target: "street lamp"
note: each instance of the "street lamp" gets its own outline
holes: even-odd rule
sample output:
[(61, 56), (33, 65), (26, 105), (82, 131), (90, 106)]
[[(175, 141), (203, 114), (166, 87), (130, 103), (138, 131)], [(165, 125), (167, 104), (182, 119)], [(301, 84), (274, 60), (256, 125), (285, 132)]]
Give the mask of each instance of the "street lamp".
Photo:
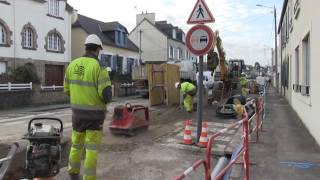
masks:
[(274, 27), (275, 43), (275, 58), (276, 74), (276, 87), (278, 90), (278, 82), (279, 84), (278, 77), (278, 55), (277, 40), (277, 17), (275, 4), (274, 7), (262, 5), (260, 4), (255, 5), (258, 7), (261, 7), (266, 8), (273, 9), (274, 17)]

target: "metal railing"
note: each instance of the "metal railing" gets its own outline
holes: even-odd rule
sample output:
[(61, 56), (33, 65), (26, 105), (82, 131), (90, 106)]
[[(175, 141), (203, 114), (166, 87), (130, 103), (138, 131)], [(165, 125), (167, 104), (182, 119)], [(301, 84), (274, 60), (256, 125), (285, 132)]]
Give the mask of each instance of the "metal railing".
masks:
[(49, 90), (63, 90), (64, 86), (58, 86), (54, 85), (50, 86), (45, 86), (41, 85), (40, 87), (42, 91)]
[[(205, 168), (205, 180), (218, 180), (222, 179), (225, 174), (226, 174), (242, 155), (244, 171), (244, 175), (243, 180), (249, 180), (249, 170), (250, 166), (249, 153), (249, 149), (250, 123), (255, 119), (256, 121), (255, 126), (250, 133), (255, 133), (256, 139), (255, 143), (259, 143), (259, 131), (262, 131), (262, 123), (265, 116), (265, 88), (264, 88), (258, 99), (249, 101), (245, 106), (253, 105), (255, 112), (250, 118), (245, 107), (244, 110), (243, 119), (237, 122), (232, 124), (225, 128), (217, 132), (209, 138), (208, 146), (207, 147), (205, 157), (202, 159), (197, 161), (193, 166), (189, 168), (181, 175), (174, 179), (179, 180), (185, 179), (184, 178), (203, 164)], [(242, 141), (241, 148), (235, 156), (215, 177), (211, 177), (212, 168), (211, 165), (211, 161), (212, 147), (214, 143), (214, 140), (222, 134), (235, 127), (241, 125), (242, 125), (242, 138), (241, 136)]]
[(11, 163), (12, 159), (16, 153), (19, 149), (20, 146), (18, 142), (17, 142), (13, 144), (12, 144), (10, 148), (10, 150), (6, 157), (1, 159), (0, 160), (0, 180), (4, 177)]
[(9, 82), (6, 84), (0, 84), (0, 90), (9, 91), (19, 91), (28, 90), (32, 90), (32, 82), (28, 83), (13, 83)]

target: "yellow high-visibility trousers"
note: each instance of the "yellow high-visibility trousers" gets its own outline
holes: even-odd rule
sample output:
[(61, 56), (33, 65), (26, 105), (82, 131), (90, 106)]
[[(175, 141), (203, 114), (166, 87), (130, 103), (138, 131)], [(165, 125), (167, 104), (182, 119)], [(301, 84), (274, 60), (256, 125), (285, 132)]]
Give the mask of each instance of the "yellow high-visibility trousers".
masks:
[(246, 97), (247, 95), (247, 88), (246, 87), (242, 87), (242, 96)]
[(185, 110), (188, 112), (192, 112), (193, 108), (193, 96), (187, 95), (186, 96), (184, 99), (184, 102), (183, 102)]
[(80, 173), (81, 163), (81, 159), (84, 147), (85, 147), (86, 151), (86, 155), (84, 165), (83, 176), (83, 180), (96, 180), (96, 176), (97, 156), (97, 151), (102, 139), (102, 131), (88, 130), (85, 132), (81, 132), (81, 133), (73, 130), (72, 133), (72, 144), (69, 157), (68, 172), (72, 174), (78, 174)]

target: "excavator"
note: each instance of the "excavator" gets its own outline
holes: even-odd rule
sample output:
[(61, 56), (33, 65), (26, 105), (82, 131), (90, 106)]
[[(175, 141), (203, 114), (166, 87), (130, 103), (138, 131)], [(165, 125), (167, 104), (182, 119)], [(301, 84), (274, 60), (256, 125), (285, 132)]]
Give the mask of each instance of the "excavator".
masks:
[[(230, 60), (229, 63), (226, 60), (226, 55), (224, 49), (222, 45), (222, 40), (219, 34), (219, 31), (215, 31), (215, 36), (216, 38), (208, 54), (207, 60), (208, 66), (208, 70), (215, 71), (215, 81), (219, 88), (213, 92), (213, 99), (218, 99), (219, 101), (218, 107), (216, 112), (218, 116), (222, 116), (226, 117), (235, 116), (236, 113), (232, 107), (232, 105), (228, 106), (228, 100), (225, 105), (223, 103), (226, 98), (232, 99), (236, 98), (238, 99), (239, 97), (232, 96), (233, 90), (238, 89), (237, 87), (239, 83), (239, 79), (241, 74), (245, 69), (244, 60), (236, 59)], [(241, 96), (240, 99), (242, 101), (243, 98)]]

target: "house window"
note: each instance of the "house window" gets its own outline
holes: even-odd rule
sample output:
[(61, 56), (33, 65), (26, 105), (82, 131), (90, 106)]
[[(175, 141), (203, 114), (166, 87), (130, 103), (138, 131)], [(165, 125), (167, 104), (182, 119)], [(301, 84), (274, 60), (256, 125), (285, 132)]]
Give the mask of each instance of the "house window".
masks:
[(122, 73), (123, 71), (123, 57), (121, 56), (117, 56), (117, 60), (116, 64), (117, 68), (117, 73), (120, 74), (124, 74)]
[(172, 59), (173, 59), (173, 52), (174, 50), (172, 46), (170, 46), (169, 49), (169, 58)]
[(3, 21), (0, 17), (0, 46), (5, 47), (10, 47), (12, 44), (11, 35), (12, 37), (12, 31), (10, 31), (9, 26), (5, 23), (7, 22)]
[[(299, 83), (300, 73), (300, 64), (299, 60), (300, 62), (299, 57), (299, 45), (295, 50), (295, 82), (296, 86), (298, 86), (300, 82)], [(297, 90), (297, 88), (294, 89)]]
[(7, 65), (5, 62), (0, 62), (0, 75), (6, 73)]
[(54, 16), (59, 17), (59, 0), (48, 0), (48, 11), (49, 15), (50, 15)]
[(31, 48), (33, 47), (33, 36), (34, 36), (33, 32), (30, 28), (26, 28), (24, 32), (24, 37), (23, 42), (24, 40), (24, 47)]
[(182, 40), (185, 44), (186, 41), (186, 38), (184, 33), (182, 33)]
[(54, 51), (59, 51), (61, 47), (61, 42), (59, 41), (61, 41), (58, 35), (54, 33), (52, 33), (48, 38), (48, 49)]
[(0, 25), (0, 44), (4, 45), (5, 43), (6, 45), (6, 41), (7, 35), (5, 27), (1, 24)]
[(132, 58), (127, 58), (127, 73), (130, 74), (132, 73), (132, 68), (134, 65), (135, 60)]
[(21, 43), (23, 48), (26, 49), (36, 49), (37, 47), (37, 34), (35, 28), (29, 23), (27, 24), (23, 27), (21, 34), (22, 38), (22, 43)]
[(122, 34), (120, 31), (117, 31), (117, 43), (120, 45), (121, 44)]
[(55, 29), (51, 31), (50, 31), (46, 37), (46, 43), (45, 47), (47, 50), (47, 51), (51, 52), (64, 53), (65, 49), (64, 47), (65, 41), (63, 39), (61, 34)]
[(180, 51), (181, 53), (180, 48), (177, 48), (177, 58), (178, 60), (182, 58), (181, 57)]
[(175, 48), (173, 48), (173, 54), (172, 58), (175, 59), (176, 57)]
[(294, 6), (294, 13), (295, 19), (297, 19), (300, 11), (300, 0), (296, 0)]
[(127, 44), (127, 38), (128, 38), (126, 33), (123, 33), (123, 45), (126, 46)]
[(112, 55), (104, 54), (102, 54), (101, 57), (100, 65), (103, 67), (111, 67), (112, 63), (111, 64), (112, 59)]
[(306, 86), (310, 86), (310, 35), (308, 34), (303, 40), (302, 44), (303, 52), (303, 84)]
[(177, 36), (176, 29), (173, 29), (172, 32), (172, 38), (174, 39), (178, 38), (175, 36)]

